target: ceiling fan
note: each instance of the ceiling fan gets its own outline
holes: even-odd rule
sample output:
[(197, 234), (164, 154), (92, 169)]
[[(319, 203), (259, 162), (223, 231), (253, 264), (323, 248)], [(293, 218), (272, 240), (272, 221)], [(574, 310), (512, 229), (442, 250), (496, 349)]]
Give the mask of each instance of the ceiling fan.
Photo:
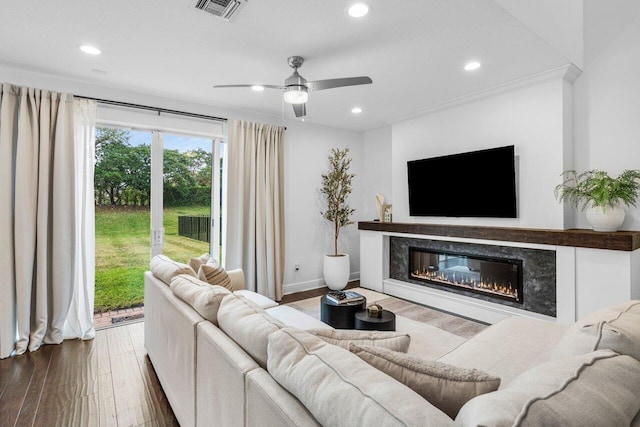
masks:
[(371, 78), (366, 76), (353, 77), (329, 79), (313, 81), (308, 81), (296, 71), (303, 65), (304, 58), (297, 56), (292, 56), (288, 58), (288, 65), (294, 69), (292, 75), (287, 78), (283, 86), (273, 85), (241, 84), (235, 85), (214, 85), (213, 88), (224, 88), (249, 87), (255, 90), (263, 90), (264, 88), (281, 90), (283, 93), (283, 101), (292, 105), (296, 117), (302, 117), (306, 115), (306, 103), (308, 99), (308, 92), (330, 89), (340, 87), (368, 84), (372, 83)]

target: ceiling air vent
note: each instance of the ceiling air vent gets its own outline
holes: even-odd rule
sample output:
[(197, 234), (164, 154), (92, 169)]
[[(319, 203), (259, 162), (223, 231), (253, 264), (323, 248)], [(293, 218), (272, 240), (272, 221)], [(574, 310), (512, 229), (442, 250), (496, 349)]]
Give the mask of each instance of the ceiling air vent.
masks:
[(195, 7), (198, 9), (205, 11), (214, 15), (222, 18), (228, 20), (239, 10), (242, 5), (246, 0), (197, 0)]

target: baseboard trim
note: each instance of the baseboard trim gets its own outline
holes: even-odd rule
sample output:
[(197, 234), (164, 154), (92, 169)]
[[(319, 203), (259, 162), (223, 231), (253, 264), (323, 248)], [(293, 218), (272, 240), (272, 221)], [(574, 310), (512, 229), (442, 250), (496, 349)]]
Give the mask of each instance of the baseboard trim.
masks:
[[(283, 295), (287, 295), (300, 292), (326, 287), (324, 280), (323, 278), (302, 282), (283, 284)], [(360, 279), (360, 271), (350, 273), (349, 283), (350, 282)]]

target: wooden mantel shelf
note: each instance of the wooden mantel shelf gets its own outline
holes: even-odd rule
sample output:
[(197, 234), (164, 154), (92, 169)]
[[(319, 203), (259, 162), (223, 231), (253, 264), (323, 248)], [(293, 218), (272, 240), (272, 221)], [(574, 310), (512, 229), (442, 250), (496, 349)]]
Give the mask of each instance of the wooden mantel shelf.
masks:
[(369, 222), (358, 222), (358, 229), (372, 231), (440, 236), (464, 238), (540, 244), (601, 249), (623, 251), (633, 251), (640, 248), (640, 231), (596, 232), (586, 229), (571, 229), (567, 230), (477, 226), (431, 224), (413, 223), (388, 223), (373, 221)]

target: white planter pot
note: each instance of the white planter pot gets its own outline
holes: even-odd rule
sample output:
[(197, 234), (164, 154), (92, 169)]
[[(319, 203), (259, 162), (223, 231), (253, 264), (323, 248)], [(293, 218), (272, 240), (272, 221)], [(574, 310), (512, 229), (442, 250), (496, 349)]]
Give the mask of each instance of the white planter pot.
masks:
[(621, 227), (625, 217), (625, 212), (623, 208), (619, 206), (602, 208), (603, 207), (589, 207), (585, 209), (586, 218), (594, 231), (609, 232), (617, 231)]
[(350, 258), (348, 254), (341, 254), (337, 256), (325, 255), (324, 260), (324, 266), (323, 270), (325, 283), (332, 290), (341, 290), (345, 288), (348, 282), (350, 273)]

